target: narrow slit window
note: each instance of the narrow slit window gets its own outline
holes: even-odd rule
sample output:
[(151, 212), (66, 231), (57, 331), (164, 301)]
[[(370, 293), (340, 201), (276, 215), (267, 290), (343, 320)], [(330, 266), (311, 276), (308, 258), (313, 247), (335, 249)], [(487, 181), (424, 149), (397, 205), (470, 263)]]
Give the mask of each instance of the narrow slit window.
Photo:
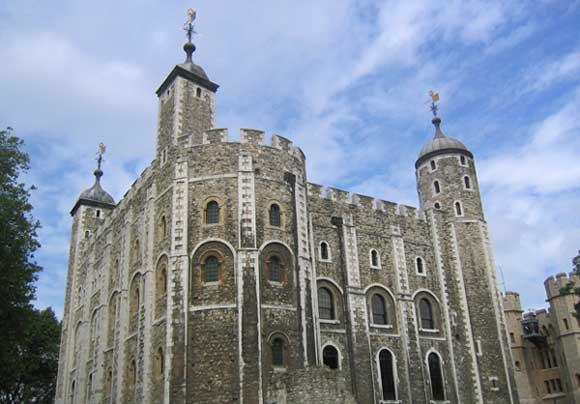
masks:
[(465, 176), (464, 179), (464, 184), (466, 189), (471, 189), (471, 181), (469, 177), (467, 176)]
[(320, 242), (320, 256), (321, 260), (329, 260), (329, 247), (327, 243), (326, 242), (322, 242), (321, 244)]
[(441, 189), (439, 181), (434, 181), (433, 185), (434, 189), (434, 191), (437, 195), (438, 194), (441, 192)]
[(270, 207), (269, 212), (269, 222), (271, 226), (273, 226), (280, 227), (281, 223), (280, 207), (276, 204), (272, 204)]
[(380, 261), (378, 252), (375, 250), (371, 250), (371, 266), (375, 268), (381, 267), (380, 266)]
[(455, 211), (457, 216), (461, 216), (463, 215), (461, 203), (459, 202), (455, 202)]
[(430, 166), (431, 170), (435, 170), (436, 168), (436, 164), (434, 160), (431, 160), (430, 162)]
[(279, 367), (284, 366), (284, 343), (283, 338), (277, 337), (272, 340), (271, 348), (272, 354), (272, 362), (273, 366)]
[(423, 260), (421, 257), (417, 257), (416, 260), (416, 265), (417, 273), (420, 274), (424, 274), (424, 267)]

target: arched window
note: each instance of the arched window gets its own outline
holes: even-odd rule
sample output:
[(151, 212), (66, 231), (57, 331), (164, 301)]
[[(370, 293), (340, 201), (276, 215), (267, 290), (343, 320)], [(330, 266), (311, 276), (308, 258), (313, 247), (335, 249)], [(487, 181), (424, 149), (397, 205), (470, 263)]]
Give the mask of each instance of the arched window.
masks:
[(165, 296), (167, 292), (167, 268), (164, 262), (163, 264), (161, 264), (158, 270), (157, 287), (158, 295), (157, 293), (157, 298), (161, 298)]
[(160, 235), (163, 240), (167, 235), (167, 224), (166, 217), (164, 216), (162, 216), (160, 220)]
[(281, 223), (281, 218), (280, 209), (279, 205), (275, 204), (270, 205), (269, 214), (269, 224), (272, 226), (280, 227)]
[(325, 242), (321, 242), (320, 245), (320, 259), (323, 260), (328, 260), (330, 259), (329, 248), (328, 244)]
[(129, 365), (128, 374), (129, 384), (133, 387), (136, 383), (137, 379), (137, 375), (136, 362), (134, 358), (132, 358)]
[(109, 304), (108, 321), (108, 345), (109, 347), (113, 345), (114, 336), (117, 314), (117, 293), (111, 297)]
[(333, 298), (332, 293), (328, 288), (322, 287), (318, 291), (318, 297), (319, 315), (320, 319), (329, 320), (335, 320), (335, 314)]
[(272, 359), (272, 365), (279, 367), (284, 366), (284, 340), (280, 337), (273, 338), (271, 343)]
[(206, 258), (204, 266), (204, 282), (208, 283), (211, 282), (217, 282), (219, 279), (219, 263), (217, 257), (212, 255)]
[(373, 324), (382, 325), (386, 325), (388, 322), (386, 307), (384, 298), (379, 294), (374, 294), (372, 298), (372, 306)]
[(199, 86), (196, 90), (196, 95), (199, 99), (201, 97), (202, 93), (201, 87), (200, 89)]
[(119, 281), (119, 261), (117, 258), (114, 263), (113, 270), (111, 276), (111, 281), (114, 285), (115, 284)]
[(75, 396), (76, 381), (73, 380), (71, 385), (70, 398), (70, 402), (74, 404)]
[(112, 387), (113, 377), (112, 368), (109, 368), (107, 372), (106, 381), (106, 394), (109, 398), (112, 394)]
[(159, 347), (156, 353), (155, 361), (156, 363), (156, 373), (159, 378), (162, 378), (164, 375), (164, 357), (163, 348)]
[(464, 184), (466, 189), (471, 189), (471, 182), (469, 177), (467, 176), (465, 176), (464, 179)]
[(331, 369), (338, 369), (339, 367), (339, 357), (337, 349), (335, 347), (331, 345), (327, 345), (323, 350), (323, 364)]
[(431, 303), (426, 299), (424, 298), (420, 300), (419, 305), (420, 316), (421, 324), (421, 328), (431, 330), (435, 328), (434, 325), (433, 313)]
[(382, 389), (382, 400), (397, 400), (396, 393), (394, 371), (394, 365), (393, 356), (391, 352), (386, 349), (382, 349), (379, 354), (379, 362), (380, 378)]
[(140, 303), (140, 291), (138, 279), (137, 278), (134, 282), (133, 287), (131, 293), (131, 302), (130, 307), (131, 317), (136, 316), (139, 309)]
[(430, 162), (430, 166), (431, 170), (435, 170), (436, 168), (436, 164), (434, 160), (431, 160)]
[(423, 260), (421, 257), (417, 257), (416, 260), (416, 269), (418, 274), (424, 274), (425, 272), (424, 267)]
[(455, 202), (454, 207), (455, 205), (455, 211), (457, 216), (461, 216), (463, 215), (461, 203), (459, 202)]
[(436, 401), (441, 401), (445, 400), (445, 396), (440, 358), (436, 353), (433, 352), (428, 355), (428, 365), (431, 383), (432, 399)]
[(465, 156), (460, 156), (460, 161), (461, 165), (466, 165), (466, 160)]
[(437, 181), (434, 181), (433, 186), (435, 194), (439, 194), (441, 191), (441, 189), (439, 181), (435, 180)]
[(133, 252), (132, 256), (133, 260), (133, 263), (135, 263), (139, 261), (140, 253), (140, 244), (138, 239), (136, 239), (133, 244)]
[(206, 207), (206, 224), (215, 224), (219, 223), (220, 208), (218, 202), (214, 201), (209, 201)]
[(88, 378), (87, 387), (87, 401), (91, 402), (90, 401), (92, 393), (93, 385), (92, 381), (93, 375), (94, 374), (90, 373)]
[(269, 281), (274, 282), (282, 282), (282, 271), (281, 267), (280, 260), (277, 256), (271, 256), (268, 262), (268, 275)]
[(372, 249), (374, 250), (371, 250), (370, 255), (371, 267), (375, 268), (379, 268), (380, 266), (380, 259), (377, 250)]

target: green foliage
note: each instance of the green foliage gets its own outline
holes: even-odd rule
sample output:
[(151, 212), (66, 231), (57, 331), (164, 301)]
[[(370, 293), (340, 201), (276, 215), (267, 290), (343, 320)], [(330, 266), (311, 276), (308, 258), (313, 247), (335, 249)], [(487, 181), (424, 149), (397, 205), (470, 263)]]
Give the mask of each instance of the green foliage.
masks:
[(573, 263), (573, 267), (575, 272), (580, 274), (580, 249), (577, 256), (573, 258), (572, 263)]
[(31, 215), (32, 207), (29, 202), (30, 192), (33, 188), (19, 182), (19, 177), (29, 169), (29, 156), (22, 151), (23, 141), (12, 134), (12, 129), (0, 130), (0, 403), (51, 403), (53, 399), (58, 362), (58, 349), (60, 333), (60, 325), (50, 308), (42, 311), (34, 310), (31, 303), (35, 295), (34, 283), (41, 268), (34, 261), (34, 253), (40, 246), (37, 240), (37, 231), (40, 225)]
[(6, 354), (6, 361), (0, 365), (0, 404), (11, 404), (27, 403), (50, 404), (54, 401), (58, 364), (60, 333), (60, 324), (51, 308), (40, 311), (31, 309), (30, 308), (23, 322), (23, 331), (20, 339), (12, 344), (6, 345), (3, 349)]

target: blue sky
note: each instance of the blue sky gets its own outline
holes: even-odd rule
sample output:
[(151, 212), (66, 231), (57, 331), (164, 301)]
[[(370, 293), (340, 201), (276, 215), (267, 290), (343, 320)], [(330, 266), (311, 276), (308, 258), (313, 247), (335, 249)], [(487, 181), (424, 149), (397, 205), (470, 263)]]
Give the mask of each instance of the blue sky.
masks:
[(69, 212), (80, 192), (91, 185), (97, 143), (104, 142), (107, 146), (103, 185), (118, 201), (154, 156), (157, 102), (154, 92), (175, 64), (183, 61), (184, 34), (181, 29), (188, 6), (198, 10), (195, 60), (221, 88), (218, 92), (217, 127), (230, 127), (230, 137), (236, 138), (240, 127), (254, 127), (289, 137), (306, 152), (310, 181), (334, 186), (401, 203), (418, 206), (413, 164), (422, 145), (433, 136), (430, 113), (425, 103), (429, 89), (440, 91), (444, 132), (465, 142), (475, 155), (497, 263), (503, 270), (508, 289), (519, 291), (525, 308), (544, 306), (543, 281), (548, 275), (571, 270), (571, 259), (580, 248), (580, 3), (576, 1), (447, 1), (443, 2), (344, 0), (211, 1), (103, 0), (99, 2), (4, 0), (0, 5), (0, 127), (13, 126), (16, 134), (26, 140), (33, 166), (26, 180), (38, 187), (33, 196), (36, 217), (43, 223), (37, 260), (44, 268), (38, 283), (37, 307), (52, 306), (62, 314), (71, 219)]

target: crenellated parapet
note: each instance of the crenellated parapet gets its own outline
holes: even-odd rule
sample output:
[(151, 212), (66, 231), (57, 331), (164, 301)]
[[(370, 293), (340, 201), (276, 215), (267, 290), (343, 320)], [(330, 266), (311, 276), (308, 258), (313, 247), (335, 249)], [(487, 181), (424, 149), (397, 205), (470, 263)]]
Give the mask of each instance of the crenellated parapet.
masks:
[(503, 298), (504, 310), (506, 312), (522, 312), (520, 297), (519, 293), (511, 291), (507, 291), (504, 296)]
[(574, 293), (574, 289), (577, 287), (580, 287), (580, 277), (576, 274), (572, 272), (568, 274), (562, 272), (555, 275), (555, 277), (551, 276), (546, 279), (544, 283), (548, 299), (549, 300), (557, 297)]
[(389, 201), (379, 199), (365, 195), (354, 193), (336, 188), (332, 187), (325, 187), (321, 185), (313, 183), (307, 183), (308, 197), (332, 201), (341, 204), (350, 206), (350, 208), (358, 208), (366, 211), (371, 210), (391, 216), (397, 216), (415, 219), (421, 221), (425, 221), (425, 215), (423, 211), (414, 207)]

